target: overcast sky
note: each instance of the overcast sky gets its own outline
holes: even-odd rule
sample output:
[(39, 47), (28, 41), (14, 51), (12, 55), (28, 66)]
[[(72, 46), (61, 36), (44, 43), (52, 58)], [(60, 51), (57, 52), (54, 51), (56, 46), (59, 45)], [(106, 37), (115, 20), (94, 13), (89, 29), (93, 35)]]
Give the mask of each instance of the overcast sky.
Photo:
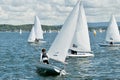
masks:
[[(39, 18), (42, 24), (49, 25), (63, 24), (68, 15), (74, 6), (76, 4), (77, 0), (0, 0), (0, 24), (33, 24), (34, 22), (34, 17), (36, 14)], [(87, 21), (90, 22), (108, 22), (111, 16), (111, 14), (114, 14), (116, 18), (117, 21), (120, 21), (120, 0), (82, 0), (85, 10), (86, 15), (87, 17)]]

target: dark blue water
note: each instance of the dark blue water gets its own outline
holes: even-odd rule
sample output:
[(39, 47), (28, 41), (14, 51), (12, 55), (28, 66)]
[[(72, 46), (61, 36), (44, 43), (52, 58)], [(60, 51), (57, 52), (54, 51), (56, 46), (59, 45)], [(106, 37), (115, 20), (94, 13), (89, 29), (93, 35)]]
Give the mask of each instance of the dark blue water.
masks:
[(29, 34), (28, 32), (23, 32), (23, 34), (21, 36), (19, 33), (15, 32), (0, 32), (0, 80), (119, 80), (120, 78), (120, 50), (119, 48), (113, 49), (115, 48), (100, 48), (98, 44), (104, 41), (105, 36), (105, 32), (101, 33), (97, 33), (96, 37), (94, 37), (92, 32), (90, 32), (91, 47), (93, 52), (94, 52), (95, 57), (91, 58), (70, 58), (65, 60), (69, 63), (65, 66), (65, 70), (70, 74), (68, 74), (64, 76), (60, 76), (52, 77), (53, 76), (47, 77), (41, 76), (36, 73), (36, 64), (39, 64), (39, 58), (41, 50), (42, 47), (47, 48), (47, 50), (48, 50), (55, 37), (58, 34), (56, 33), (45, 33), (44, 36), (47, 43), (40, 44), (36, 45), (37, 44), (31, 44), (27, 43), (27, 39)]

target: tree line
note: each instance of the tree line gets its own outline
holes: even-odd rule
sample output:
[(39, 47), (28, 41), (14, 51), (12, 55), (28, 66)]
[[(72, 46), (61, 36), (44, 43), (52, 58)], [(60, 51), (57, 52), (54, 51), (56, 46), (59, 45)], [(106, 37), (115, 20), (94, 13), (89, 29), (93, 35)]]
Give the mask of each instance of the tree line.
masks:
[[(22, 30), (23, 31), (31, 31), (33, 24), (29, 24), (19, 25), (13, 25), (5, 24), (1, 24), (0, 27), (0, 31), (12, 31), (10, 32), (19, 31), (21, 28)], [(42, 25), (42, 29), (43, 31), (56, 30), (57, 31), (61, 29), (62, 25), (48, 25), (50, 26), (46, 25)], [(96, 26), (98, 27), (89, 26), (89, 31), (92, 31), (93, 29), (97, 29), (96, 30), (100, 28), (105, 29), (106, 29), (106, 27)]]
[[(0, 31), (19, 31), (21, 29), (24, 31), (31, 31), (33, 24), (29, 24), (19, 25), (13, 25), (5, 24), (1, 24), (0, 27)], [(43, 31), (56, 30), (60, 30), (62, 25), (58, 25), (56, 26), (52, 25), (48, 26), (46, 25), (42, 25), (42, 27)]]

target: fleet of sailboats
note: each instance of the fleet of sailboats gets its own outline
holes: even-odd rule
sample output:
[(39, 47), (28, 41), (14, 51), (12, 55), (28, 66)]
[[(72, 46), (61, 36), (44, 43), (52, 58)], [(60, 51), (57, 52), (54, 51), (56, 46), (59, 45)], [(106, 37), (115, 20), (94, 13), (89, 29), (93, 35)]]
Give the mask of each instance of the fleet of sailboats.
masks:
[[(62, 27), (60, 31), (53, 42), (49, 49), (47, 54), (48, 54), (49, 59), (52, 59), (56, 61), (60, 62), (64, 64), (66, 64), (66, 62), (65, 61), (67, 57), (89, 57), (94, 56), (94, 55), (91, 50), (89, 34), (88, 28), (87, 21), (83, 5), (81, 1), (78, 1), (73, 9), (67, 18)], [(114, 15), (112, 15), (109, 25), (106, 32), (106, 40), (105, 44), (101, 44), (99, 45), (105, 47), (108, 46), (108, 47), (115, 46), (120, 46), (120, 37), (118, 28)], [(43, 32), (41, 26), (41, 24), (38, 17), (36, 16), (35, 18), (34, 25), (31, 30), (28, 40), (28, 42), (35, 42), (40, 40), (43, 39)], [(66, 72), (62, 69), (56, 66), (48, 64), (44, 64), (42, 63), (37, 66), (37, 67), (40, 73), (51, 75), (60, 75), (63, 71), (64, 73)], [(94, 32), (94, 36), (96, 36), (96, 32), (94, 29), (93, 34)]]
[(120, 36), (118, 26), (114, 16), (113, 14), (112, 17), (111, 17), (109, 25), (106, 32), (106, 36), (105, 40), (106, 42), (102, 44), (100, 44), (100, 46), (105, 47), (116, 47), (120, 46)]
[(43, 32), (39, 18), (36, 16), (35, 17), (34, 24), (31, 30), (30, 34), (28, 38), (28, 42), (38, 42), (43, 41)]
[[(81, 3), (80, 2), (79, 0), (68, 17), (62, 27), (62, 28), (56, 37), (54, 41), (49, 49), (47, 55), (48, 53), (48, 57), (52, 59), (63, 63), (63, 64), (67, 63), (65, 61), (67, 56), (72, 57), (82, 57), (95, 56), (89, 52), (91, 52), (89, 37), (88, 32), (88, 28), (85, 15), (84, 9)], [(50, 68), (51, 64), (50, 66), (45, 64), (41, 64), (42, 66), (39, 66), (38, 69), (42, 71), (41, 72), (44, 70), (47, 70), (46, 74), (48, 74), (47, 72), (51, 71), (51, 66)], [(56, 74), (60, 73), (62, 70), (57, 68), (57, 69), (52, 67), (52, 71), (56, 72)], [(77, 52), (77, 54), (73, 54), (72, 55), (71, 50), (73, 50)], [(48, 66), (46, 67), (42, 68), (44, 67), (43, 66)]]
[[(66, 60), (67, 56), (68, 58), (72, 57), (77, 58), (89, 57), (93, 57), (94, 55), (91, 49), (89, 34), (87, 21), (85, 13), (84, 7), (81, 0), (78, 0), (78, 1), (69, 15), (65, 21), (61, 29), (50, 47), (47, 53), (49, 60), (51, 59), (58, 62), (62, 63), (63, 65), (67, 63)], [(108, 26), (106, 31), (105, 42), (100, 44), (98, 44), (102, 47), (120, 47), (120, 35), (118, 26), (114, 15), (112, 15)], [(42, 39), (44, 39), (43, 34), (44, 33), (42, 29), (40, 20), (39, 20), (38, 16), (35, 16), (34, 23), (34, 24), (31, 30), (28, 38), (28, 42), (32, 43), (41, 42), (46, 42)], [(41, 61), (41, 63), (37, 65), (38, 72), (42, 74), (55, 76), (56, 75), (65, 75), (66, 73), (66, 71), (60, 67), (54, 65), (54, 63), (52, 64), (45, 64)], [(20, 31), (17, 30), (17, 33), (22, 34), (22, 29), (18, 30)], [(96, 30), (93, 30), (93, 33), (95, 37), (96, 35)], [(99, 29), (99, 32), (101, 33), (104, 31), (101, 29)], [(52, 35), (52, 31), (50, 29), (49, 34), (51, 33)], [(41, 54), (41, 59), (42, 59), (43, 56)]]

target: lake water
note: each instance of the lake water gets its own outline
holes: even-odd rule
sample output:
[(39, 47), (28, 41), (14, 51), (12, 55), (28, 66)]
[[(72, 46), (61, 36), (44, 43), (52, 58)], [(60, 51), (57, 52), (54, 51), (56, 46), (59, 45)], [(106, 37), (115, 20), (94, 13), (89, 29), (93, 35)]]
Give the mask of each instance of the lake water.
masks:
[(105, 32), (101, 33), (97, 33), (96, 37), (94, 37), (92, 32), (90, 32), (91, 47), (94, 55), (95, 55), (95, 57), (87, 58), (69, 58), (65, 61), (69, 63), (65, 66), (65, 70), (70, 74), (68, 74), (64, 76), (59, 76), (53, 77), (51, 76), (47, 77), (41, 76), (36, 73), (36, 64), (39, 64), (39, 59), (40, 53), (42, 48), (46, 48), (48, 50), (50, 46), (57, 34), (56, 32), (50, 33), (44, 33), (45, 41), (47, 41), (46, 43), (40, 44), (34, 45), (36, 44), (31, 44), (27, 43), (27, 39), (29, 34), (29, 32), (23, 32), (23, 34), (21, 36), (19, 33), (15, 32), (0, 32), (0, 80), (120, 80), (120, 50), (119, 48), (113, 49), (115, 48), (100, 48), (98, 44), (104, 41), (105, 36)]

